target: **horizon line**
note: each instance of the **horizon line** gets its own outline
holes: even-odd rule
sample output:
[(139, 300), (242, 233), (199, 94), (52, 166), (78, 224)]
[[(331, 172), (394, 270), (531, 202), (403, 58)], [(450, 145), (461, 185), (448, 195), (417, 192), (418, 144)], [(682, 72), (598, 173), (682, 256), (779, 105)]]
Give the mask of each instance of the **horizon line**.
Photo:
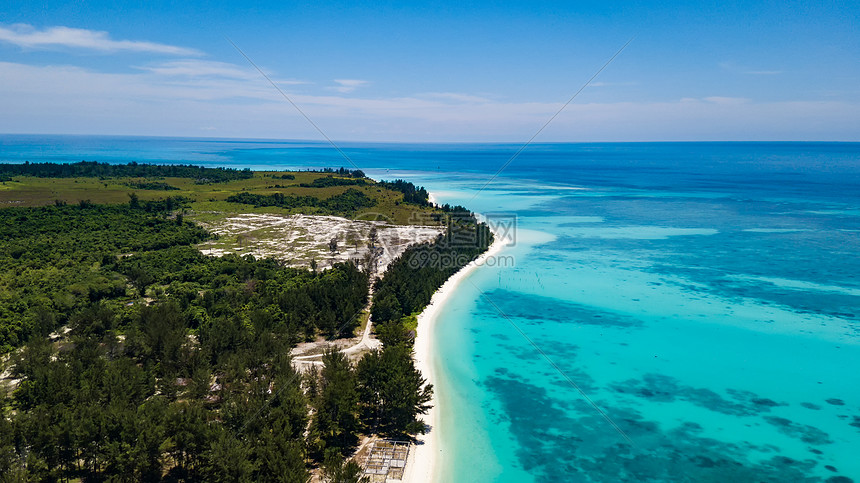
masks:
[[(196, 140), (230, 142), (243, 141), (264, 142), (301, 143), (317, 143), (330, 147), (328, 141), (316, 139), (286, 138), (252, 137), (224, 136), (192, 136), (141, 134), (92, 134), (70, 133), (25, 133), (3, 132), (0, 136), (35, 136), (80, 137), (136, 138), (155, 139)], [(860, 140), (789, 139), (770, 139), (748, 140), (729, 139), (711, 140), (665, 140), (631, 140), (601, 141), (535, 141), (531, 145), (590, 144), (621, 144), (698, 143), (702, 144), (713, 143), (822, 143), (860, 144)], [(486, 144), (503, 145), (507, 144), (520, 145), (522, 141), (498, 141), (486, 140), (450, 141), (398, 141), (354, 140), (343, 139), (334, 141), (340, 143), (363, 144), (378, 144), (405, 145), (410, 144), (433, 145), (473, 145)]]

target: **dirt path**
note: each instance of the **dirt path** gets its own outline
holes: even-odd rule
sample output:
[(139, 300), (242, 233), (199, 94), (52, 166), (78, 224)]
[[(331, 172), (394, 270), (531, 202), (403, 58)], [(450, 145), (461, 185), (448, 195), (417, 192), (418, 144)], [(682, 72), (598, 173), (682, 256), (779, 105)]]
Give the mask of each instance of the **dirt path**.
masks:
[[(364, 329), (360, 338), (351, 346), (338, 348), (340, 351), (350, 357), (381, 348), (383, 343), (372, 336), (372, 328), (373, 322), (370, 314), (370, 310), (373, 293), (372, 284), (368, 294), (368, 303), (364, 310), (368, 312), (368, 317)], [(292, 352), (293, 356), (292, 359), (294, 363), (298, 365), (301, 370), (303, 366), (316, 365), (321, 366), (322, 362), (316, 359), (321, 358), (325, 349), (330, 346), (338, 346), (340, 341), (336, 340), (323, 340), (298, 346)], [(309, 352), (313, 354), (303, 355)]]
[[(351, 260), (364, 264), (381, 277), (389, 264), (413, 244), (430, 241), (444, 231), (444, 226), (422, 225), (397, 225), (380, 221), (352, 220), (334, 216), (269, 214), (265, 213), (236, 213), (200, 212), (195, 220), (211, 232), (219, 234), (220, 238), (203, 243), (198, 247), (205, 253), (218, 256), (230, 253), (276, 258), (291, 266), (306, 267), (316, 260), (322, 270), (332, 263)], [(372, 321), (369, 317), (360, 337), (352, 339), (322, 340), (300, 344), (291, 351), (294, 361), (299, 369), (306, 369), (313, 365), (322, 365), (320, 359), (326, 347), (335, 347), (354, 360), (362, 354), (382, 347), (382, 343), (372, 336)], [(188, 219), (195, 219), (194, 214), (190, 214)], [(364, 309), (369, 312), (370, 302)], [(370, 232), (374, 232), (372, 242)], [(371, 287), (369, 298), (373, 295)]]

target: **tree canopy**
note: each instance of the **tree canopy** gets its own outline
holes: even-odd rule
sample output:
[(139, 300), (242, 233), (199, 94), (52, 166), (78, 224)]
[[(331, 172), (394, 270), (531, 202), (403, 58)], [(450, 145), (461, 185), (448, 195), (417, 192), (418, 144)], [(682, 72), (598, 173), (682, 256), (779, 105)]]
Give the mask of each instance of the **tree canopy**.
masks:
[[(283, 266), (276, 260), (234, 256), (208, 257), (191, 245), (209, 236), (200, 227), (169, 217), (176, 201), (153, 204), (139, 202), (122, 205), (54, 206), (0, 210), (2, 241), (2, 330), (6, 350), (23, 345), (13, 356), (13, 376), (21, 381), (9, 399), (0, 394), (0, 473), (40, 480), (63, 479), (141, 481), (175, 480), (204, 481), (307, 481), (309, 439), (304, 435), (310, 419), (309, 402), (301, 377), (294, 370), (287, 354), (296, 343), (311, 337), (351, 335), (367, 299), (368, 275), (349, 262), (318, 273)], [(53, 342), (46, 336), (63, 325), (69, 329), (67, 336)], [(359, 424), (357, 408), (345, 433), (354, 436)], [(340, 387), (334, 375), (326, 387)]]
[(244, 192), (228, 197), (226, 201), (257, 206), (272, 206), (289, 209), (306, 208), (317, 208), (321, 213), (336, 215), (353, 214), (361, 209), (375, 206), (376, 202), (365, 193), (351, 187), (343, 193), (323, 199), (312, 196), (304, 196), (286, 195), (282, 193), (264, 194), (255, 194)]
[(82, 161), (77, 163), (33, 163), (27, 162), (20, 164), (0, 163), (0, 178), (6, 178), (14, 176), (31, 176), (45, 178), (107, 177), (164, 177), (187, 178), (195, 179), (200, 183), (214, 183), (253, 178), (253, 172), (248, 169), (241, 170), (221, 167), (211, 168), (189, 165), (159, 165), (133, 162), (126, 164), (115, 164), (91, 161)]
[[(357, 463), (347, 460), (362, 433), (407, 437), (427, 430), (419, 417), (429, 409), (433, 389), (414, 366), (408, 320), (430, 302), (430, 296), (448, 277), (488, 248), (490, 231), (469, 213), (446, 224), (447, 232), (434, 241), (409, 248), (376, 283), (371, 312), (383, 349), (367, 353), (355, 365), (344, 353), (330, 348), (323, 355), (321, 368), (302, 375), (296, 372), (288, 353), (300, 341), (353, 336), (367, 303), (371, 276), (353, 263), (337, 263), (327, 270), (289, 268), (277, 260), (234, 255), (204, 256), (194, 245), (213, 236), (178, 213), (189, 201), (178, 197), (146, 202), (131, 192), (127, 203), (101, 206), (85, 200), (72, 206), (58, 201), (52, 206), (0, 209), (0, 353), (8, 353), (17, 388), (10, 394), (0, 393), (0, 476), (15, 481), (308, 481), (313, 465), (320, 464), (323, 478), (339, 482), (364, 481)], [(78, 163), (68, 165), (12, 164), (32, 176), (127, 176), (138, 173), (186, 176), (212, 183), (245, 176), (244, 171), (128, 164)], [(235, 202), (343, 213), (374, 205), (361, 189), (351, 188), (327, 199), (243, 192), (232, 197)], [(340, 169), (310, 184), (322, 187), (364, 185), (363, 172)], [(426, 198), (426, 191), (399, 179), (396, 184), (415, 204)], [(154, 181), (151, 189), (168, 189)]]

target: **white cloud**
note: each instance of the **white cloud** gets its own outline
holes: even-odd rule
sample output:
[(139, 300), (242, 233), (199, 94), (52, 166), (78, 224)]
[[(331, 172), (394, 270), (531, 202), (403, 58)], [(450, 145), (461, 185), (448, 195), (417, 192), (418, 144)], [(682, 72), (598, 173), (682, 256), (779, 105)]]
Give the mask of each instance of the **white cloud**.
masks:
[[(228, 63), (170, 64), (129, 73), (103, 73), (72, 66), (37, 66), (0, 61), (0, 76), (3, 80), (0, 99), (5, 115), (0, 117), (0, 132), (166, 135), (193, 136), (208, 133), (226, 137), (250, 137), (319, 139), (319, 135), (262, 77), (252, 78), (244, 69)], [(834, 101), (758, 102), (746, 98), (711, 97), (658, 102), (572, 103), (541, 135), (537, 141), (697, 140), (860, 140), (860, 104)], [(560, 107), (561, 103), (509, 102), (458, 93), (427, 93), (398, 97), (367, 98), (337, 94), (315, 95), (305, 89), (288, 94), (330, 138), (372, 141), (525, 141)]]
[(431, 92), (418, 95), (421, 97), (436, 99), (446, 100), (463, 103), (483, 103), (492, 102), (489, 98), (483, 97), (473, 95), (447, 92)]
[(4, 80), (4, 89), (0, 95), (12, 97), (16, 93), (24, 98), (38, 99), (40, 94), (46, 98), (58, 96), (57, 102), (67, 104), (88, 98), (99, 105), (106, 102), (127, 103), (140, 103), (145, 110), (147, 103), (159, 103), (165, 100), (183, 100), (203, 102), (219, 102), (239, 99), (269, 101), (279, 99), (277, 93), (262, 77), (245, 79), (214, 76), (178, 76), (148, 71), (136, 73), (111, 73), (97, 72), (70, 65), (36, 66), (15, 63), (0, 62), (0, 75)]
[(782, 70), (751, 68), (747, 66), (741, 66), (732, 61), (718, 62), (719, 67), (725, 70), (737, 73), (742, 73), (748, 75), (766, 76), (779, 75), (783, 73)]
[[(259, 72), (255, 69), (230, 63), (192, 59), (181, 60), (150, 64), (136, 67), (137, 69), (154, 74), (158, 76), (189, 79), (216, 78), (255, 81), (263, 79)], [(282, 86), (308, 84), (304, 81), (280, 79), (273, 78), (273, 81)]]
[(260, 77), (260, 74), (254, 70), (241, 68), (234, 64), (220, 62), (191, 59), (166, 62), (137, 67), (135, 68), (155, 74), (165, 76), (192, 77), (211, 76), (238, 79), (252, 79)]
[(332, 87), (329, 89), (342, 93), (349, 93), (355, 91), (358, 87), (362, 87), (369, 84), (369, 81), (364, 80), (352, 79), (335, 79), (334, 82), (339, 85)]
[(198, 51), (193, 49), (145, 41), (119, 40), (111, 39), (108, 32), (57, 26), (39, 30), (27, 24), (15, 24), (8, 27), (0, 27), (0, 42), (10, 43), (24, 48), (39, 49), (73, 48), (88, 49), (103, 52), (115, 52), (120, 51), (143, 52), (174, 55), (193, 56), (203, 55)]
[(712, 96), (701, 99), (710, 103), (722, 105), (735, 105), (744, 104), (750, 102), (750, 99), (737, 97), (715, 96)]

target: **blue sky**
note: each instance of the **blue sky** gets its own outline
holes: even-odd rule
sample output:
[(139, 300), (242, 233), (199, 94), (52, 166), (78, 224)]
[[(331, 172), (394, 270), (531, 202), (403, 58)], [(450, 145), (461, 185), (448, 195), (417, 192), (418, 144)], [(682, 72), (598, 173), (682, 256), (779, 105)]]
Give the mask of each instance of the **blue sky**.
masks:
[(860, 2), (493, 2), (262, 2), (255, 5), (227, 1), (71, 2), (63, 3), (5, 0), (0, 19), (0, 132), (19, 133), (115, 134), (316, 139), (321, 137), (224, 38), (233, 39), (332, 139), (364, 141), (525, 141), (631, 37), (636, 37), (629, 47), (540, 134), (538, 141), (776, 140), (860, 140)]

